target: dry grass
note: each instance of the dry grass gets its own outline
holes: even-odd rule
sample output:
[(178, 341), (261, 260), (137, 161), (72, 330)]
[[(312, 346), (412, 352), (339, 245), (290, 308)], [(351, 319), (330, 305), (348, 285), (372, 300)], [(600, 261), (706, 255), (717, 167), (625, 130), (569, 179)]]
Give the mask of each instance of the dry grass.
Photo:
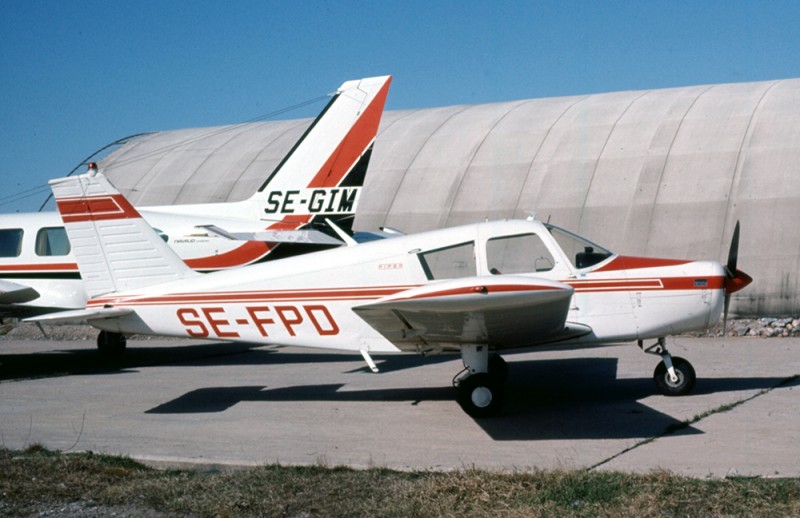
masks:
[(24, 516), (45, 512), (49, 514), (162, 516), (167, 515), (226, 516), (656, 516), (800, 516), (800, 479), (754, 479), (696, 480), (661, 472), (644, 475), (566, 471), (502, 474), (473, 470), (453, 472), (398, 472), (384, 469), (354, 470), (345, 468), (268, 466), (232, 472), (163, 471), (149, 468), (125, 458), (86, 454), (61, 454), (34, 447), (22, 453), (0, 449), (0, 516)]

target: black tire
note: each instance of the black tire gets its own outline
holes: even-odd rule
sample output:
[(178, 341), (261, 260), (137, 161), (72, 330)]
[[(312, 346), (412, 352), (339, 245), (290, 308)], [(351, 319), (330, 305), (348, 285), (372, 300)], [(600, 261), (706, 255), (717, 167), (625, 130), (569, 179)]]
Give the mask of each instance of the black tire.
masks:
[(97, 338), (97, 344), (100, 354), (109, 358), (121, 356), (124, 352), (126, 347), (126, 337), (119, 333), (104, 331), (100, 331)]
[(471, 416), (476, 418), (489, 417), (497, 415), (502, 411), (504, 395), (502, 385), (495, 382), (489, 374), (483, 373), (479, 373), (470, 376), (462, 380), (458, 387), (458, 402), (465, 412)]
[(509, 368), (505, 360), (498, 354), (494, 353), (489, 356), (488, 365), (489, 374), (494, 381), (499, 385), (503, 385), (508, 381), (509, 375)]
[(654, 372), (654, 380), (659, 391), (666, 396), (680, 396), (688, 394), (694, 387), (696, 380), (696, 374), (694, 369), (690, 363), (683, 358), (673, 357), (672, 363), (679, 381), (673, 383), (669, 378), (666, 366), (663, 361), (658, 364)]

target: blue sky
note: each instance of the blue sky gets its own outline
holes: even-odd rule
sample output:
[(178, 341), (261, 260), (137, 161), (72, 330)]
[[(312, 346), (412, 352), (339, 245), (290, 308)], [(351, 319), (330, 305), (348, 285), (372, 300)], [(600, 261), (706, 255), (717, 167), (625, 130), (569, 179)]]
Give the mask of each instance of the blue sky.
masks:
[[(230, 1), (139, 0), (135, 1), (0, 0), (0, 176), (0, 212), (37, 210), (48, 191), (42, 188), (50, 178), (66, 175), (87, 156), (114, 140), (141, 132), (236, 123), (251, 120), (334, 90), (346, 79), (391, 73), (394, 78), (387, 105), (388, 110), (702, 84), (753, 81), (800, 77), (800, 2), (792, 1), (447, 1)], [(279, 116), (283, 118), (312, 117), (324, 106), (322, 102)], [(36, 193), (20, 200), (19, 193)]]

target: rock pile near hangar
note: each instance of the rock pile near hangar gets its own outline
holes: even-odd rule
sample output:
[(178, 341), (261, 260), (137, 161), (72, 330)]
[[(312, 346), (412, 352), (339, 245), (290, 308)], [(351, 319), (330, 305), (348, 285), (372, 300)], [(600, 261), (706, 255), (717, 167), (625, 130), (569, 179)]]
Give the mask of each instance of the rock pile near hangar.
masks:
[[(777, 318), (769, 317), (764, 317), (755, 319), (730, 319), (727, 328), (727, 336), (734, 337), (740, 337), (744, 336), (772, 338), (773, 337), (793, 337), (800, 336), (800, 317)], [(723, 336), (723, 325), (721, 322), (704, 332), (688, 333), (692, 336), (705, 336), (710, 337)]]

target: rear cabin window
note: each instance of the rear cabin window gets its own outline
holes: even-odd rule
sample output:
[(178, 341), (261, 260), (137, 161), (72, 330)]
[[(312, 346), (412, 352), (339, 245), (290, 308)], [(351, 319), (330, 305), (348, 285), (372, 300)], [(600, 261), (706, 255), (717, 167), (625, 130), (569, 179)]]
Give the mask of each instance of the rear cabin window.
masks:
[(523, 235), (508, 236), (490, 239), (487, 243), (487, 262), (490, 272), (495, 275), (551, 271), (555, 265), (553, 257), (538, 235), (534, 234), (521, 234)]
[(474, 245), (473, 241), (461, 244), (417, 254), (421, 263), (426, 275), (429, 280), (440, 279), (447, 279), (468, 277), (477, 275), (475, 260)]
[(35, 251), (38, 256), (64, 256), (69, 254), (70, 250), (70, 245), (64, 227), (51, 227), (49, 228), (43, 228), (38, 231), (36, 240)]
[(20, 257), (23, 232), (23, 229), (0, 229), (0, 257)]

